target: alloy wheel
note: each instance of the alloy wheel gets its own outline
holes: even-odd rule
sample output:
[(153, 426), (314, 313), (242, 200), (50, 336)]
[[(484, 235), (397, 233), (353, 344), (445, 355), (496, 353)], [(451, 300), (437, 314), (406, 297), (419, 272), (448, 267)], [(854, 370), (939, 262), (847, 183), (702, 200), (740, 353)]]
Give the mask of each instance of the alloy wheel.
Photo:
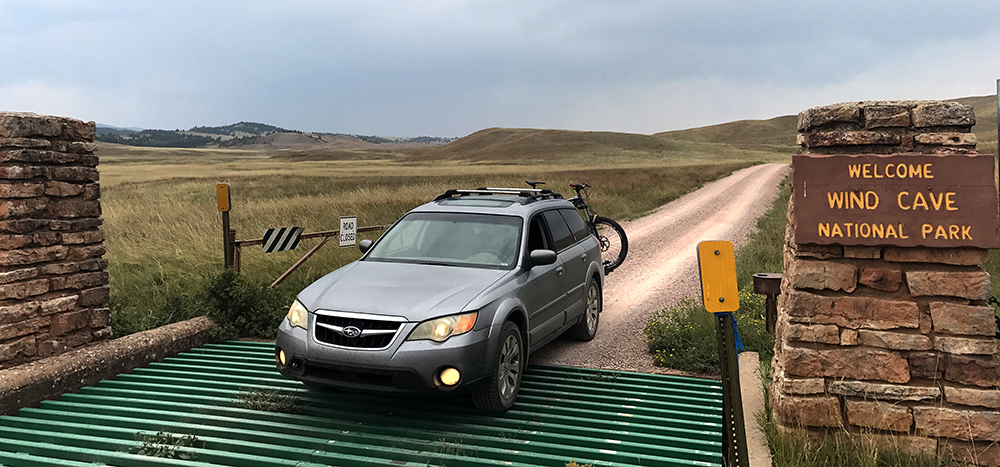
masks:
[(592, 334), (596, 331), (600, 310), (600, 292), (596, 283), (591, 283), (588, 289), (586, 319), (588, 331)]
[(499, 394), (503, 400), (508, 400), (514, 396), (516, 392), (520, 375), (521, 361), (521, 353), (520, 344), (515, 335), (509, 335), (503, 344), (500, 351), (501, 355), (500, 364), (498, 370), (498, 384)]

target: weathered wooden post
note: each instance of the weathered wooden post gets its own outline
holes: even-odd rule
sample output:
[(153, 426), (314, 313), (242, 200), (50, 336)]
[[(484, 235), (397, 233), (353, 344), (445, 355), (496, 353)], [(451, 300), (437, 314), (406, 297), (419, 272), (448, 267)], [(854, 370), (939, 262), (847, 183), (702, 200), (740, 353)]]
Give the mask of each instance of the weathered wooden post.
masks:
[(771, 394), (774, 417), (781, 425), (847, 431), (928, 454), (943, 453), (983, 465), (1000, 465), (1000, 379), (997, 368), (994, 311), (986, 302), (991, 296), (990, 277), (978, 265), (986, 263), (988, 249), (1000, 247), (1000, 227), (994, 157), (976, 153), (973, 108), (955, 102), (921, 101), (847, 103), (810, 109), (798, 114), (799, 151), (793, 158), (793, 191), (785, 249), (785, 271), (780, 298)]

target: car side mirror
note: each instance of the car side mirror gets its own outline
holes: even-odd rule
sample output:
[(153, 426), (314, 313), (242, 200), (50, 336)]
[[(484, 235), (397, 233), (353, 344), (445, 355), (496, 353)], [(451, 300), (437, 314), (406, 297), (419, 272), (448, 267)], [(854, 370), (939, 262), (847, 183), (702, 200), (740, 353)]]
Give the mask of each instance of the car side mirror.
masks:
[(369, 239), (363, 239), (358, 243), (358, 247), (362, 254), (367, 253), (371, 247), (373, 243), (373, 241)]
[(552, 264), (556, 262), (557, 258), (557, 254), (554, 250), (541, 249), (530, 251), (529, 258), (531, 263), (530, 266), (539, 266)]

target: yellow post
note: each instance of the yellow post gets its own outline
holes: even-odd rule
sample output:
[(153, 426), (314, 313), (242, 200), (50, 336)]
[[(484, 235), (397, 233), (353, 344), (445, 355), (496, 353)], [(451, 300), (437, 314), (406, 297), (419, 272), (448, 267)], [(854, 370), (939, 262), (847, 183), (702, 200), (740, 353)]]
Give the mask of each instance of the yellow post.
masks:
[(703, 241), (698, 244), (698, 258), (701, 277), (703, 300), (706, 310), (713, 313), (724, 313), (737, 311), (739, 307), (739, 300), (736, 276), (734, 247), (732, 243), (727, 241)]
[(229, 212), (231, 208), (231, 197), (228, 184), (220, 182), (217, 186), (217, 203), (218, 209), (222, 214), (222, 222), (224, 245), (224, 266), (230, 268), (234, 268), (234, 258), (232, 242), (232, 238), (230, 234), (230, 227)]
[(736, 276), (734, 245), (727, 241), (704, 241), (699, 243), (697, 251), (701, 278), (703, 301), (706, 310), (715, 314), (715, 319), (717, 338), (717, 350), (719, 355), (723, 390), (723, 449), (724, 465), (732, 467), (747, 467), (749, 463), (746, 440), (735, 338), (735, 318), (731, 313), (739, 310), (739, 300)]

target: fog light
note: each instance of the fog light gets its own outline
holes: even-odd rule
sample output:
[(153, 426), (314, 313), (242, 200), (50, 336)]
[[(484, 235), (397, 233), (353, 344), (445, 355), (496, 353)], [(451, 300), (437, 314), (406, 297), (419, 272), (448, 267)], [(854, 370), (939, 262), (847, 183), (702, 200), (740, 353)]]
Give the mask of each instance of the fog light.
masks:
[(453, 368), (446, 368), (440, 372), (439, 377), (442, 384), (446, 386), (453, 386), (459, 382), (460, 378), (460, 373), (457, 369)]
[(278, 354), (278, 359), (281, 365), (285, 365), (286, 363), (286, 358), (285, 354), (283, 350), (280, 350)]

